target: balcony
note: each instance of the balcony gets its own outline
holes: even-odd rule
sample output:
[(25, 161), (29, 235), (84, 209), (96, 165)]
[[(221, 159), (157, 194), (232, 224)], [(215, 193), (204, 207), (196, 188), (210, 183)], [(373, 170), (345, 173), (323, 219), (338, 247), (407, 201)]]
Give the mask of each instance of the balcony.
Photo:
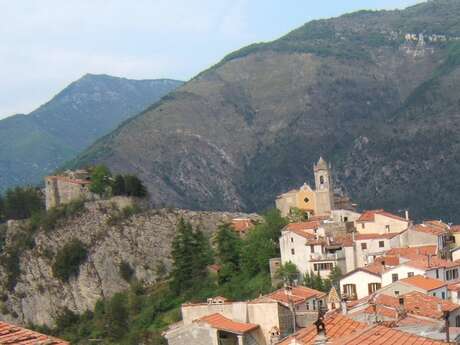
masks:
[(333, 261), (344, 260), (345, 258), (344, 253), (341, 251), (339, 251), (335, 253), (316, 253), (310, 254), (309, 259), (310, 257), (310, 261)]

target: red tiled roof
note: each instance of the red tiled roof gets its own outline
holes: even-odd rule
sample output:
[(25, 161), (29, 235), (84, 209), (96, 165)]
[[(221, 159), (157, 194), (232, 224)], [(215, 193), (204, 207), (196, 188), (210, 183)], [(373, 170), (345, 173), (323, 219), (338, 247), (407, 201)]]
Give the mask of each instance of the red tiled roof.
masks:
[[(460, 308), (460, 306), (447, 300), (443, 300), (433, 296), (430, 296), (420, 292), (414, 291), (401, 296), (404, 300), (404, 309), (410, 314), (431, 318), (439, 319), (443, 319), (443, 311), (452, 311)], [(375, 301), (377, 305), (383, 305), (389, 307), (397, 308), (400, 306), (399, 302), (399, 298), (394, 297), (382, 294), (378, 294)]]
[(421, 288), (428, 291), (434, 290), (440, 288), (441, 288), (447, 285), (448, 284), (444, 282), (437, 279), (421, 276), (423, 275), (414, 275), (416, 276), (405, 278), (400, 281), (413, 286)]
[(246, 323), (236, 322), (225, 317), (219, 313), (215, 313), (201, 318), (194, 321), (199, 322), (204, 322), (216, 329), (233, 333), (242, 334), (246, 333), (258, 328), (260, 325)]
[(423, 223), (427, 225), (436, 227), (441, 228), (445, 230), (447, 230), (449, 229), (449, 225), (445, 223), (440, 220), (425, 220)]
[(376, 308), (374, 311), (374, 307), (370, 305), (365, 310), (364, 308), (364, 313), (368, 314), (372, 314), (376, 313), (379, 315), (384, 316), (388, 318), (395, 318), (395, 320), (398, 316), (398, 312), (393, 308), (382, 305), (376, 305), (375, 308)]
[(460, 262), (454, 262), (449, 260), (445, 260), (437, 257), (433, 257), (429, 258), (429, 256), (421, 255), (406, 255), (405, 257), (409, 259), (410, 261), (403, 263), (409, 266), (426, 270), (438, 268), (447, 268), (458, 267), (460, 266)]
[(287, 230), (313, 230), (319, 228), (321, 224), (320, 223), (319, 221), (315, 220), (313, 221), (300, 222), (292, 223), (288, 224), (286, 227)]
[(453, 291), (460, 291), (460, 283), (452, 283), (454, 284), (449, 284), (448, 286), (448, 290)]
[(355, 236), (355, 240), (358, 241), (363, 240), (382, 239), (390, 239), (395, 237), (398, 235), (400, 235), (400, 233), (391, 233), (381, 234), (375, 233), (371, 233), (369, 234), (356, 234)]
[(33, 331), (27, 329), (3, 322), (0, 322), (0, 344), (17, 345), (69, 345), (70, 343), (66, 341), (56, 338), (52, 337)]
[(237, 232), (244, 232), (254, 227), (253, 223), (252, 223), (251, 219), (247, 218), (236, 218), (232, 220), (232, 225), (233, 229)]
[(91, 181), (87, 180), (79, 179), (73, 179), (63, 176), (48, 176), (47, 179), (58, 180), (63, 181), (69, 183), (83, 185), (87, 185), (91, 184)]
[[(364, 329), (368, 326), (364, 323), (352, 320), (352, 319), (339, 314), (334, 314), (324, 320), (327, 336), (329, 341), (340, 340), (344, 337), (354, 334), (360, 330)], [(312, 345), (316, 342), (317, 333), (316, 326), (311, 325), (301, 330), (295, 334), (283, 340), (279, 345), (289, 345), (294, 338), (295, 338), (298, 343), (302, 345)]]
[(384, 255), (386, 256), (382, 256), (375, 259), (374, 262), (378, 262), (382, 265), (387, 266), (398, 266), (400, 263), (400, 257), (396, 255)]
[(378, 209), (376, 210), (370, 210), (363, 212), (359, 218), (358, 217), (357, 222), (371, 222), (375, 221), (375, 216), (376, 214), (402, 221), (407, 222), (408, 222), (406, 219), (394, 214), (387, 212), (382, 209)]
[(424, 224), (417, 224), (411, 229), (413, 230), (433, 235), (438, 236), (442, 235), (446, 233), (446, 229), (435, 226), (432, 226)]
[(403, 345), (407, 344), (426, 345), (448, 345), (449, 343), (419, 336), (383, 326), (379, 325), (374, 325), (347, 337), (341, 339), (335, 343), (343, 345), (371, 345), (382, 344)]
[(366, 266), (362, 267), (362, 269), (368, 272), (375, 273), (373, 274), (381, 275), (385, 270), (385, 266), (383, 266), (381, 262), (374, 262)]
[(407, 255), (436, 255), (437, 253), (437, 246), (435, 245), (428, 245), (424, 246), (407, 248), (393, 248), (386, 252), (387, 255), (398, 255), (403, 257)]
[(292, 287), (292, 291), (290, 297), (286, 292), (284, 288), (277, 290), (272, 293), (265, 296), (266, 297), (277, 301), (283, 303), (287, 304), (290, 300), (295, 304), (302, 303), (311, 298), (315, 297), (319, 298), (325, 296), (325, 293), (317, 290), (301, 286)]

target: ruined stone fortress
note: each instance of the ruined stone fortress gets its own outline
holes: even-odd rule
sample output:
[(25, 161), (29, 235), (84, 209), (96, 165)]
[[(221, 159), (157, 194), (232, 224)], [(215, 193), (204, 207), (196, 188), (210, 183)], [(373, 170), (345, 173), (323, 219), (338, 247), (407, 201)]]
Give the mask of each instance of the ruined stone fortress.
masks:
[(86, 170), (69, 171), (69, 170), (59, 175), (45, 177), (46, 210), (48, 209), (72, 202), (73, 201), (83, 199), (92, 199), (95, 195), (89, 191), (89, 186), (91, 182), (89, 174)]

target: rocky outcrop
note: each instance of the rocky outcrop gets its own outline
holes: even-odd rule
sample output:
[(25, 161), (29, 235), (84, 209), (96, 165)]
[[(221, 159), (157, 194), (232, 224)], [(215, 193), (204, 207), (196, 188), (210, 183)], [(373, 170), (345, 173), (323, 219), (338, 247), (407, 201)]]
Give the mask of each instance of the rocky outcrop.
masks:
[[(18, 323), (27, 323), (52, 325), (55, 315), (65, 307), (73, 311), (80, 313), (93, 308), (98, 299), (112, 295), (129, 287), (128, 283), (120, 276), (119, 266), (122, 261), (129, 263), (134, 270), (135, 278), (148, 284), (155, 282), (157, 268), (160, 264), (170, 268), (171, 264), (170, 251), (177, 224), (181, 217), (202, 229), (206, 235), (211, 236), (219, 224), (227, 222), (242, 214), (222, 212), (202, 212), (171, 209), (152, 209), (133, 215), (126, 219), (114, 218), (119, 209), (113, 201), (99, 201), (86, 204), (82, 214), (66, 221), (50, 232), (39, 231), (36, 236), (34, 249), (23, 252), (20, 257), (20, 266), (21, 272), (13, 292), (3, 292), (0, 318)], [(88, 249), (88, 257), (85, 263), (81, 265), (79, 275), (70, 279), (68, 283), (64, 283), (53, 276), (52, 267), (55, 253), (73, 238), (80, 239)], [(7, 242), (19, 229), (20, 223), (10, 223), (7, 232)], [(5, 269), (0, 266), (0, 278), (5, 279)]]

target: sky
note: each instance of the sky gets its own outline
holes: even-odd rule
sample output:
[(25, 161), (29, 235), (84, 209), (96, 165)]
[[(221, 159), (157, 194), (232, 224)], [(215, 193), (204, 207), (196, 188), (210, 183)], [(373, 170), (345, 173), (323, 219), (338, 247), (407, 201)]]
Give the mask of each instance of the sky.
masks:
[(28, 113), (47, 101), (69, 84), (87, 73), (104, 74), (136, 79), (169, 78), (187, 80), (222, 59), (226, 54), (252, 43), (273, 40), (313, 19), (327, 18), (362, 9), (388, 9), (403, 8), (423, 1), (411, 0), (196, 0), (23, 0), (18, 1), (0, 0), (0, 118), (19, 113)]

